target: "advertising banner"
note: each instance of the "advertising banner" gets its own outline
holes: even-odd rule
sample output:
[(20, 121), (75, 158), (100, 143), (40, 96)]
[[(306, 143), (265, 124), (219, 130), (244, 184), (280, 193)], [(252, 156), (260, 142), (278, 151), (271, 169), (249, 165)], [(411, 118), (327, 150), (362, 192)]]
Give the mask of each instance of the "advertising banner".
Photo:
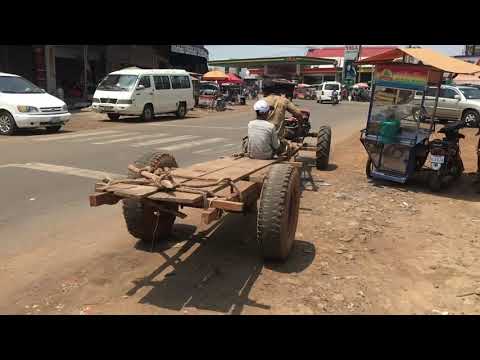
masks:
[(358, 60), (360, 53), (361, 49), (361, 45), (346, 45), (344, 54), (343, 73), (343, 83), (349, 86), (353, 85), (356, 81), (357, 74), (356, 67), (354, 63)]
[(374, 78), (376, 83), (385, 86), (395, 87), (398, 86), (403, 88), (422, 89), (428, 84), (428, 76), (429, 72), (427, 68), (408, 65), (386, 64), (376, 65)]

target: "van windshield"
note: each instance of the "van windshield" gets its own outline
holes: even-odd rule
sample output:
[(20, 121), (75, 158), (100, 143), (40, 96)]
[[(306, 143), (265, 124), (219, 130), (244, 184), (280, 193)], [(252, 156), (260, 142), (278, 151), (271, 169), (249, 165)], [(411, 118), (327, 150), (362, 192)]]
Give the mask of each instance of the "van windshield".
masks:
[(131, 91), (138, 77), (137, 75), (125, 75), (117, 74), (115, 75), (109, 75), (98, 85), (98, 90), (117, 91)]
[(327, 90), (339, 90), (339, 85), (337, 84), (325, 84), (325, 85), (324, 89)]
[(0, 76), (0, 92), (5, 93), (16, 93), (21, 94), (40, 93), (44, 93), (44, 91), (24, 78), (15, 76)]

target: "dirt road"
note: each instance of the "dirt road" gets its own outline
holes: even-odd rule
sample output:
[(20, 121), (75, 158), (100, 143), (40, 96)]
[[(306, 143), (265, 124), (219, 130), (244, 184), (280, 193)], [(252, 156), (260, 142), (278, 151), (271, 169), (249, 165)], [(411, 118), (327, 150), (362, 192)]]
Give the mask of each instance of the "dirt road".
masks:
[[(478, 314), (480, 308), (480, 267), (478, 260), (480, 252), (480, 195), (473, 191), (472, 176), (466, 174), (455, 187), (439, 194), (432, 194), (420, 183), (407, 186), (376, 184), (367, 181), (364, 174), (366, 156), (356, 133), (335, 145), (330, 171), (304, 174), (304, 189), (294, 251), (287, 263), (280, 265), (264, 264), (259, 260), (255, 238), (255, 217), (236, 215), (228, 216), (212, 229), (199, 229), (181, 222), (176, 226), (173, 238), (153, 252), (140, 246), (125, 231), (119, 208), (114, 212), (100, 209), (83, 214), (81, 224), (72, 219), (63, 220), (51, 231), (48, 246), (2, 261), (0, 286), (4, 289), (0, 309), (1, 313), (40, 314), (322, 314), (328, 313), (387, 314)], [(466, 139), (463, 145), (463, 155), (467, 173), (475, 170), (474, 150), (476, 138), (472, 130), (465, 130)], [(52, 233), (61, 232), (69, 227), (71, 235), (69, 239), (52, 239)], [(188, 224), (198, 224), (198, 218), (188, 219)], [(230, 236), (233, 229), (238, 229), (236, 236)]]

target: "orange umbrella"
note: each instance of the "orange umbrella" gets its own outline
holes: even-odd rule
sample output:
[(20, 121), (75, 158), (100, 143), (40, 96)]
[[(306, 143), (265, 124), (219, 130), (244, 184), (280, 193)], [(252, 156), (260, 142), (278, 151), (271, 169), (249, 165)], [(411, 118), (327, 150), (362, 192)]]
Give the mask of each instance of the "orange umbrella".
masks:
[(211, 71), (206, 73), (205, 73), (202, 78), (203, 80), (212, 81), (216, 81), (227, 80), (228, 78), (228, 77), (224, 72), (220, 71)]

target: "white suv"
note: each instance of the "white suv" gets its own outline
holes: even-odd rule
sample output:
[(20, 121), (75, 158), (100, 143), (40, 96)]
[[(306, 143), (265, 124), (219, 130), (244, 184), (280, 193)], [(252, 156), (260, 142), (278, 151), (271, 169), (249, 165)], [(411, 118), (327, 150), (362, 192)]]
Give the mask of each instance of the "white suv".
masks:
[(13, 135), (18, 128), (32, 128), (43, 127), (52, 132), (56, 132), (69, 120), (71, 115), (68, 111), (67, 106), (63, 101), (47, 93), (27, 80), (17, 75), (4, 73), (0, 73), (0, 135)]

